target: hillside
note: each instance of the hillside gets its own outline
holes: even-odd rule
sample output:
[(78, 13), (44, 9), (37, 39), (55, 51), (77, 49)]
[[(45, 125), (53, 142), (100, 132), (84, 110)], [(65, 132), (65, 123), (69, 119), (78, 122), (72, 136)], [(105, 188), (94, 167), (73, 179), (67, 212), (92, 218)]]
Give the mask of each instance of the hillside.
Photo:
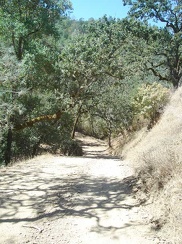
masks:
[[(132, 140), (123, 148), (122, 155), (134, 165), (136, 169), (137, 175), (139, 178), (139, 186), (143, 193), (142, 198), (151, 203), (149, 207), (152, 212), (154, 229), (159, 230), (173, 242), (170, 243), (182, 243), (182, 164), (182, 92), (182, 88), (179, 88), (171, 97), (171, 99), (164, 112), (159, 122), (148, 132), (145, 128), (138, 132)], [(141, 191), (139, 195), (141, 198)]]

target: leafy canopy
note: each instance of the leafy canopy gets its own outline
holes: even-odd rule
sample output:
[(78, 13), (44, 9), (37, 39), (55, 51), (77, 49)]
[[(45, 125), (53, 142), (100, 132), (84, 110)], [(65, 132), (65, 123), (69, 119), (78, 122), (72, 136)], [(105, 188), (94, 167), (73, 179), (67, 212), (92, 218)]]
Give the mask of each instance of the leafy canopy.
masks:
[(137, 18), (146, 20), (151, 19), (153, 19), (157, 21), (160, 21), (166, 24), (166, 27), (171, 27), (174, 32), (175, 33), (179, 33), (177, 32), (182, 31), (182, 1), (180, 0), (165, 0), (161, 1), (155, 0), (146, 0), (148, 1), (142, 0), (137, 1), (127, 0), (123, 0), (123, 1), (125, 5), (127, 4), (132, 5), (131, 9), (129, 13), (131, 16), (135, 16)]
[(181, 67), (182, 65), (182, 7), (182, 1), (166, 0), (162, 1), (152, 0), (147, 1), (141, 0), (137, 1), (127, 0), (123, 0), (124, 4), (128, 4), (132, 6), (129, 12), (130, 17), (136, 18), (140, 20), (147, 20), (152, 19), (156, 21), (159, 21), (165, 24), (165, 28), (162, 29), (159, 33), (155, 48), (154, 47), (152, 51), (154, 57), (151, 63), (149, 60), (148, 70), (151, 70), (155, 76), (159, 78), (159, 80), (165, 80), (173, 84), (176, 89), (181, 83), (182, 73)]
[(11, 41), (14, 48), (15, 53), (18, 59), (21, 60), (23, 56), (25, 50), (29, 49), (29, 44), (31, 39), (40, 38), (43, 34), (48, 35), (52, 35), (57, 36), (57, 31), (55, 25), (58, 20), (62, 17), (65, 16), (67, 11), (71, 9), (71, 4), (69, 0), (29, 0), (31, 1), (17, 0), (6, 1), (1, 0), (0, 11), (0, 28), (1, 30), (0, 34), (7, 38)]

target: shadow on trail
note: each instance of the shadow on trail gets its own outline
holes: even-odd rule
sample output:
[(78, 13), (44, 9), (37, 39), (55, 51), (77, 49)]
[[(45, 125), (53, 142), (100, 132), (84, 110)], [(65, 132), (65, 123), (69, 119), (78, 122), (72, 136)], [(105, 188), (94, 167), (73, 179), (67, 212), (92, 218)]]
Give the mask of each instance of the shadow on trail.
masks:
[[(101, 159), (112, 159), (116, 161), (120, 161), (121, 159), (117, 156), (109, 155), (105, 155), (98, 153), (98, 151), (93, 152), (95, 151), (88, 151), (87, 149), (87, 153), (82, 157), (86, 158), (90, 158)], [(104, 154), (104, 151), (103, 152)]]
[(108, 154), (107, 150), (108, 148), (106, 142), (99, 140), (101, 141), (94, 141), (90, 142), (77, 139), (77, 140), (81, 146), (83, 150), (83, 157), (89, 158), (104, 159), (114, 159), (119, 160), (119, 157)]
[[(33, 222), (44, 218), (48, 219), (55, 218), (62, 218), (65, 216), (75, 216), (85, 218), (94, 218), (96, 221), (95, 231), (101, 232), (113, 229), (123, 228), (125, 227), (105, 227), (101, 224), (103, 216), (107, 215), (108, 211), (119, 209), (130, 209), (137, 206), (124, 203), (124, 199), (132, 193), (132, 185), (134, 185), (136, 181), (132, 176), (122, 180), (110, 179), (102, 177), (95, 177), (88, 175), (79, 175), (74, 174), (65, 176), (55, 177), (49, 172), (47, 172), (47, 177), (43, 179), (42, 174), (41, 167), (32, 168), (27, 166), (27, 170), (24, 166), (24, 170), (16, 168), (10, 168), (6, 171), (0, 172), (0, 223), (6, 223)], [(27, 216), (26, 212), (27, 209), (31, 210)], [(73, 167), (70, 163), (67, 167)]]

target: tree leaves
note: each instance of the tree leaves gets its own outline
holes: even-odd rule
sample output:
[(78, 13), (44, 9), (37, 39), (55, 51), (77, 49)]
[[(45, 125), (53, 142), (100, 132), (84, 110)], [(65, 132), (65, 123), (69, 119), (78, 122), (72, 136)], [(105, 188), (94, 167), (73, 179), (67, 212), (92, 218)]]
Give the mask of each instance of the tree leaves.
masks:
[(63, 16), (64, 16), (69, 9), (71, 9), (71, 4), (69, 0), (63, 1), (54, 0), (32, 1), (34, 0), (28, 1), (20, 0), (18, 1), (14, 0), (12, 1), (3, 1), (0, 7), (0, 26), (3, 31), (3, 35), (7, 37), (10, 41), (11, 40), (18, 60), (22, 59), (26, 49), (31, 41), (30, 38), (33, 39), (42, 37), (43, 34), (48, 35), (57, 35), (57, 31), (55, 27), (56, 22)]
[[(155, 59), (156, 64), (153, 66), (153, 60), (148, 62), (149, 64), (148, 69), (152, 71), (155, 76), (162, 80), (166, 80), (170, 83), (176, 88), (181, 84), (182, 72), (181, 68), (182, 64), (182, 5), (182, 1), (172, 1), (174, 0), (166, 1), (168, 0), (162, 1), (153, 0), (147, 1), (142, 0), (138, 1), (127, 1), (127, 0), (123, 2), (132, 6), (129, 13), (131, 16), (141, 20), (148, 20), (152, 19), (164, 23), (166, 27), (158, 33), (157, 41), (156, 46), (153, 50), (153, 55), (152, 59)], [(163, 73), (166, 68), (165, 76)], [(158, 60), (157, 62), (156, 55)]]

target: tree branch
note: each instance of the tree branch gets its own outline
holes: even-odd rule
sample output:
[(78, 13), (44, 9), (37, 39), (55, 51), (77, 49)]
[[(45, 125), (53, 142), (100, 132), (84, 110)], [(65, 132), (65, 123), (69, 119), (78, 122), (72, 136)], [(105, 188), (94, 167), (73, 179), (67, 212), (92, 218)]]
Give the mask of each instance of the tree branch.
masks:
[(27, 37), (38, 32), (38, 30), (39, 32), (41, 28), (41, 24), (39, 22), (39, 25), (36, 29), (31, 32), (30, 32), (25, 36)]
[(154, 75), (160, 79), (158, 80), (163, 80), (168, 81), (170, 80), (166, 77), (163, 77), (160, 73), (155, 70), (155, 68), (151, 67), (146, 69), (151, 70)]
[(34, 124), (39, 122), (46, 121), (54, 120), (56, 121), (60, 119), (62, 114), (63, 114), (63, 111), (59, 111), (54, 114), (48, 115), (43, 115), (36, 118), (32, 119), (31, 120), (24, 123), (15, 125), (13, 129), (14, 131), (18, 131), (24, 129), (28, 127), (32, 127)]

